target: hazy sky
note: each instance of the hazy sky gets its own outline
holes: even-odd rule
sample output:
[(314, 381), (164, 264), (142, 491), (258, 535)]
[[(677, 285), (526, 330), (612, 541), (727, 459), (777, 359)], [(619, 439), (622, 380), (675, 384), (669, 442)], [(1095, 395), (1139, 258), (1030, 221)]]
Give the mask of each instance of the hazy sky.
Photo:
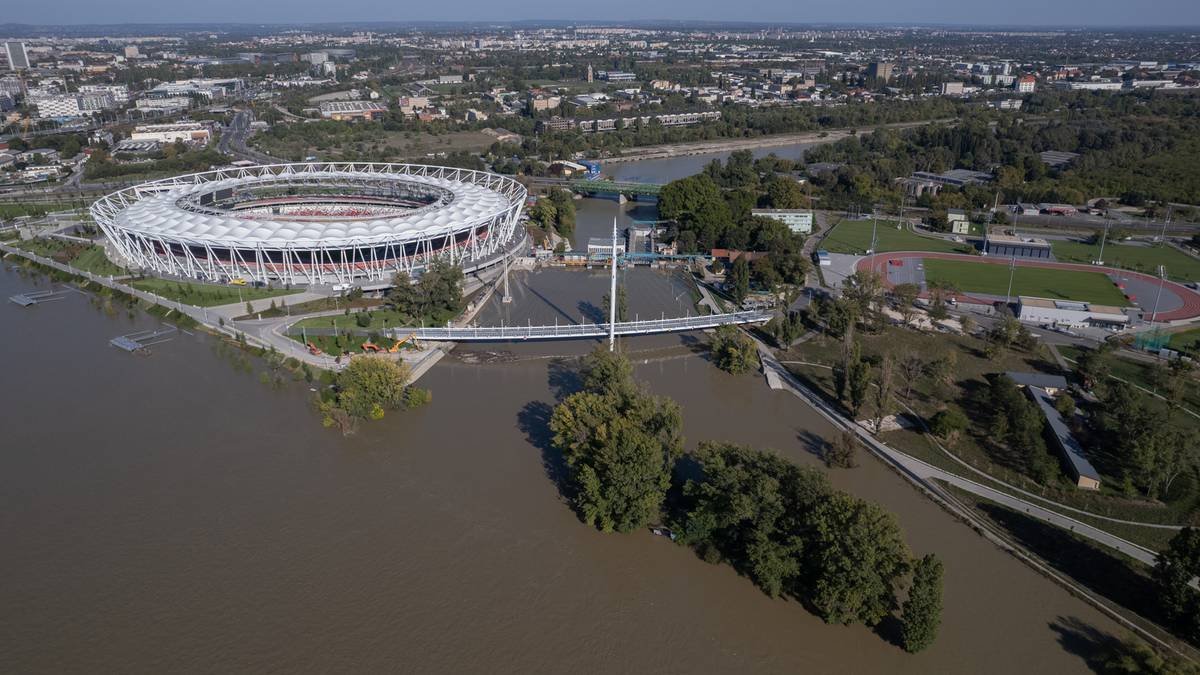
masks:
[(1018, 25), (1200, 26), (1200, 0), (857, 0), (850, 2), (831, 0), (596, 0), (454, 0), (447, 2), (400, 0), (58, 0), (43, 2), (6, 0), (0, 23), (60, 24), (64, 23), (269, 22), (550, 19), (634, 20), (643, 19), (682, 19), (799, 22), (880, 22)]

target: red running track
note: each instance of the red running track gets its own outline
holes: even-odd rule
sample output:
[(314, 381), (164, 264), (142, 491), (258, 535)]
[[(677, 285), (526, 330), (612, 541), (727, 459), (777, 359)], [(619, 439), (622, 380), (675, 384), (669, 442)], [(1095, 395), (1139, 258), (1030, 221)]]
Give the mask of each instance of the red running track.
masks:
[[(885, 284), (890, 285), (887, 279), (887, 266), (889, 260), (900, 259), (907, 261), (932, 258), (936, 259), (959, 260), (983, 264), (1010, 265), (1010, 259), (1006, 258), (999, 259), (961, 254), (909, 251), (876, 254), (862, 258), (856, 265), (857, 270), (872, 270), (879, 274)], [(1200, 295), (1178, 283), (1166, 281), (1163, 288), (1165, 293), (1170, 293), (1182, 301), (1182, 306), (1170, 311), (1160, 311), (1156, 319), (1159, 323), (1192, 319), (1200, 316)], [(1154, 276), (1139, 272), (1092, 265), (1023, 259), (1018, 258), (1016, 264), (1020, 267), (1036, 267), (1074, 271), (1097, 272), (1135, 277), (1151, 283), (1156, 283), (1160, 280)], [(976, 302), (988, 303), (990, 301), (961, 296)]]

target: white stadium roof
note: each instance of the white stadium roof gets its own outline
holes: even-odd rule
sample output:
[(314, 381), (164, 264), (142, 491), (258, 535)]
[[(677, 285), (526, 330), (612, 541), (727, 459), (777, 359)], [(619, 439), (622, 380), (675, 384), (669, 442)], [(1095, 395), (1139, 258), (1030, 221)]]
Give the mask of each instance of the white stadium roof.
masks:
[[(292, 217), (251, 216), (233, 211), (217, 213), (211, 209), (191, 210), (180, 205), (180, 200), (190, 196), (238, 187), (303, 178), (304, 174), (231, 178), (188, 184), (178, 184), (153, 194), (143, 193), (138, 200), (116, 214), (115, 225), (147, 236), (200, 242), (267, 247), (318, 244), (335, 247), (340, 242), (401, 241), (420, 238), (450, 231), (493, 217), (511, 206), (510, 197), (500, 190), (474, 183), (427, 175), (375, 173), (371, 177), (431, 188), (435, 191), (447, 191), (454, 196), (451, 200), (397, 215), (356, 218)], [(362, 179), (361, 172), (325, 170), (318, 175), (323, 179)]]

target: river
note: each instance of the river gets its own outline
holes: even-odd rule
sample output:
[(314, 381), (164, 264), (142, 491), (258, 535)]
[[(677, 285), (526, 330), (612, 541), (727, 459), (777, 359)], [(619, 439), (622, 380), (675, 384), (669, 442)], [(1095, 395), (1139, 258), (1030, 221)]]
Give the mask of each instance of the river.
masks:
[[(0, 539), (1, 673), (641, 672), (890, 672), (1083, 672), (1096, 635), (1121, 634), (1111, 621), (960, 524), (875, 460), (860, 456), (861, 467), (831, 472), (834, 484), (895, 512), (915, 553), (937, 553), (946, 564), (945, 614), (940, 637), (931, 650), (913, 657), (865, 627), (827, 626), (795, 602), (769, 599), (726, 566), (705, 564), (690, 551), (648, 533), (602, 534), (579, 523), (546, 473), (554, 463), (545, 441), (545, 420), (564, 371), (552, 354), (585, 352), (594, 342), (538, 343), (457, 350), (420, 381), (433, 392), (433, 404), (368, 424), (350, 439), (321, 427), (303, 382), (272, 389), (216, 352), (213, 337), (181, 335), (140, 357), (109, 347), (108, 338), (155, 324), (147, 315), (106, 314), (76, 293), (31, 309), (0, 303), (0, 342), (7, 356), (0, 393)], [(694, 349), (697, 335), (631, 340), (638, 378), (681, 403), (689, 449), (705, 438), (772, 448), (796, 463), (820, 466), (814, 452), (831, 432), (824, 421), (788, 393), (770, 391), (758, 375), (733, 377), (716, 370)], [(0, 298), (49, 283), (22, 275), (0, 264)], [(675, 286), (669, 274), (644, 270), (663, 291)], [(496, 362), (477, 363), (489, 350), (505, 352)], [(615, 203), (594, 206), (610, 222)], [(592, 281), (585, 294), (592, 301), (603, 285)], [(562, 287), (548, 276), (536, 288)]]

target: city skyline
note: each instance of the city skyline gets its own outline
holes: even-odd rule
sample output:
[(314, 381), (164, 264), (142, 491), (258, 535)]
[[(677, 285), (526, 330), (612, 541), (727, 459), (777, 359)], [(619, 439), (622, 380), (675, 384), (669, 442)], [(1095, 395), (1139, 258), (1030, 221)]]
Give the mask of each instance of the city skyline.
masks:
[(961, 3), (950, 8), (934, 0), (920, 0), (900, 6), (875, 0), (860, 3), (852, 13), (842, 6), (790, 4), (774, 0), (760, 0), (735, 6), (714, 0), (648, 3), (618, 0), (600, 10), (539, 0), (509, 7), (475, 0), (460, 1), (457, 12), (449, 13), (440, 6), (397, 7), (381, 0), (352, 0), (339, 4), (335, 10), (323, 2), (303, 5), (270, 1), (251, 5), (224, 0), (198, 5), (173, 6), (142, 0), (101, 3), (66, 0), (49, 13), (45, 7), (28, 3), (9, 9), (6, 25), (106, 25), (155, 23), (178, 24), (279, 24), (332, 23), (509, 22), (572, 21), (618, 23), (693, 21), (709, 23), (730, 22), (748, 24), (900, 26), (920, 25), (1073, 28), (1080, 27), (1176, 28), (1200, 25), (1200, 5), (1184, 0), (1164, 0), (1136, 6), (1125, 3), (1076, 0), (1049, 5), (1028, 0), (1006, 3)]

